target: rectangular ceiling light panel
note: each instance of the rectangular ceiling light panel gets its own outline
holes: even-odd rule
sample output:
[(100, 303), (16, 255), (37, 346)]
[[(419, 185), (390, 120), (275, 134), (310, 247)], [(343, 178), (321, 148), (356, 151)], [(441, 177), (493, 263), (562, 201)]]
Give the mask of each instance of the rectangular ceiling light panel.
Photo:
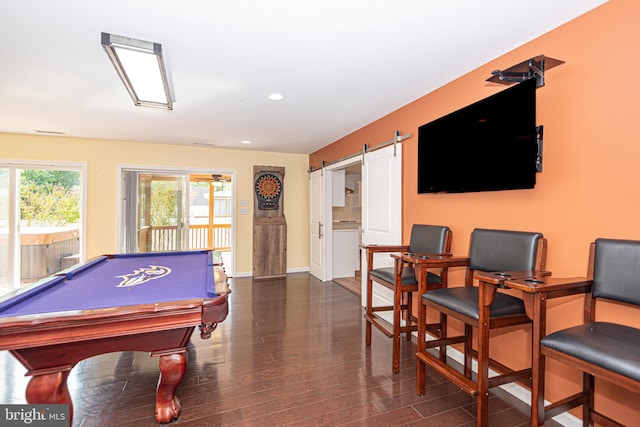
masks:
[(105, 33), (101, 33), (102, 45), (132, 98), (135, 105), (168, 109), (172, 109), (172, 101), (163, 57), (161, 44)]

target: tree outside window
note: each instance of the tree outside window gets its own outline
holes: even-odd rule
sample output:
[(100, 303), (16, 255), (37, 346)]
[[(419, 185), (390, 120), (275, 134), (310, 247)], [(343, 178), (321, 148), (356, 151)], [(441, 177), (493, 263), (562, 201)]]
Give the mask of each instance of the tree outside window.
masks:
[(20, 180), (20, 210), (21, 226), (58, 227), (79, 224), (80, 214), (79, 173), (74, 171), (42, 170), (29, 169), (21, 171)]

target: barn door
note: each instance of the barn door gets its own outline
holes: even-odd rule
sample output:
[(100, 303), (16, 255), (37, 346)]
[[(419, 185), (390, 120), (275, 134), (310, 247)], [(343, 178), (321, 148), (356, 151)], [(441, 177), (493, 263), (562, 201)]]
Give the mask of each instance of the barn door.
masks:
[[(362, 244), (390, 244), (399, 245), (402, 241), (402, 159), (401, 144), (397, 144), (376, 150), (365, 154), (362, 172)], [(393, 295), (386, 289), (374, 286), (373, 299), (374, 305), (390, 305), (393, 301)], [(366, 252), (362, 250), (362, 305), (366, 305), (366, 275), (367, 267)], [(388, 254), (382, 254), (373, 261), (376, 266), (393, 265)]]

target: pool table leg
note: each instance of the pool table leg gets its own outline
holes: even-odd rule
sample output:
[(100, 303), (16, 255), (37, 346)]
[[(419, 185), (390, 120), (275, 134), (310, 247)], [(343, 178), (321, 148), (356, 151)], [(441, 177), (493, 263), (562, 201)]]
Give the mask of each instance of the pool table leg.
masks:
[(165, 352), (157, 353), (152, 353), (151, 356), (158, 356), (160, 375), (157, 387), (156, 402), (156, 421), (159, 423), (169, 423), (179, 416), (181, 409), (181, 405), (178, 398), (175, 396), (175, 392), (185, 374), (187, 366), (187, 349), (180, 349), (179, 351), (170, 353)]
[(33, 376), (26, 387), (26, 400), (31, 404), (65, 404), (69, 406), (69, 415), (71, 420), (73, 415), (73, 407), (69, 391), (67, 385), (67, 379), (72, 368), (70, 367), (60, 370), (53, 370), (31, 371), (27, 375)]

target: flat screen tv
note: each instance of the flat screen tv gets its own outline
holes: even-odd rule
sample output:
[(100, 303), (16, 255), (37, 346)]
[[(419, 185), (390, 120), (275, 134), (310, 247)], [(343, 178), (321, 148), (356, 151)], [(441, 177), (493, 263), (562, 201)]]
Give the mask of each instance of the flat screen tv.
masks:
[(534, 188), (536, 181), (537, 144), (536, 137), (536, 79), (529, 79), (482, 100), (419, 127), (418, 136), (418, 193), (432, 193), (443, 192), (454, 193), (491, 191)]

